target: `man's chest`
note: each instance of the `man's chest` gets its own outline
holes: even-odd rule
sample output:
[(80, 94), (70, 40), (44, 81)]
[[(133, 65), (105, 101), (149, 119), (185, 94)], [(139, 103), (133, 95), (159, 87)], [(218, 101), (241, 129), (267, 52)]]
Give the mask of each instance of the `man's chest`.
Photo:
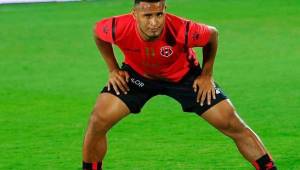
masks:
[(163, 41), (148, 42), (142, 43), (137, 40), (132, 40), (131, 42), (123, 43), (125, 44), (119, 46), (123, 52), (126, 58), (129, 58), (132, 62), (133, 60), (136, 64), (140, 64), (146, 67), (150, 67), (155, 68), (166, 66), (171, 64), (177, 60), (180, 55), (183, 51), (182, 47), (179, 45), (170, 46), (167, 42)]

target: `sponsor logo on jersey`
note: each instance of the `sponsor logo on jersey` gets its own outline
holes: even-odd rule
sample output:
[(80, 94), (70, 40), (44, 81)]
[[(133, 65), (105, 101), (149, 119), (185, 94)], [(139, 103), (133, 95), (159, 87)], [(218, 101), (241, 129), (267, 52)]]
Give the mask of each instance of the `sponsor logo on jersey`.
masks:
[(126, 48), (123, 50), (130, 52), (141, 52), (141, 49), (137, 48)]
[(172, 47), (170, 46), (163, 46), (165, 47), (161, 47), (160, 52), (161, 56), (168, 57), (170, 57), (173, 53)]

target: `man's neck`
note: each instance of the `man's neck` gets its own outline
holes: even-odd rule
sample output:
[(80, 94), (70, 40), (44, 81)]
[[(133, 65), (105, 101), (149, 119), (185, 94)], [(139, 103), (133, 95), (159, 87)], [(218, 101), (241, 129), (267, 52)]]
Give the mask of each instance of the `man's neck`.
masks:
[(140, 36), (144, 41), (153, 41), (159, 38), (160, 36), (160, 35), (156, 37), (151, 37), (147, 36), (147, 34), (142, 31), (139, 27), (138, 25), (137, 28), (137, 29)]

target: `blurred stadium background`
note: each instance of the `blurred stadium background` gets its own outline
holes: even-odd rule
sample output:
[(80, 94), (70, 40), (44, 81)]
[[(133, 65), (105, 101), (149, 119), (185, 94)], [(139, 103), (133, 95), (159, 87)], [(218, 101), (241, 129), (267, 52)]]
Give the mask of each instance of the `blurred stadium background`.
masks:
[(81, 1), (79, 0), (0, 0), (0, 4), (9, 4), (24, 3), (36, 3), (51, 2), (66, 2), (77, 1)]
[[(97, 50), (92, 37), (94, 23), (104, 17), (131, 12), (132, 0), (100, 0), (63, 3), (0, 4), (0, 159), (0, 169), (32, 169), (46, 170), (81, 169), (81, 145), (88, 118), (96, 97), (107, 79), (106, 67)], [(214, 71), (215, 78), (234, 103), (241, 116), (260, 136), (278, 164), (280, 170), (300, 170), (300, 164), (300, 120), (299, 116), (300, 92), (300, 56), (299, 46), (300, 42), (300, 0), (254, 0), (248, 1), (226, 0), (168, 0), (168, 11), (183, 17), (216, 26), (220, 33), (220, 45)], [(254, 169), (240, 155), (231, 141), (195, 115), (182, 113), (179, 105), (171, 99), (163, 96), (157, 96), (146, 105), (141, 114), (130, 116), (113, 128), (109, 134), (109, 149), (104, 164), (104, 169), (113, 170), (151, 170), (156, 169), (171, 170), (175, 169), (196, 170), (234, 169), (241, 170)], [(122, 62), (122, 54), (116, 49), (117, 58)]]

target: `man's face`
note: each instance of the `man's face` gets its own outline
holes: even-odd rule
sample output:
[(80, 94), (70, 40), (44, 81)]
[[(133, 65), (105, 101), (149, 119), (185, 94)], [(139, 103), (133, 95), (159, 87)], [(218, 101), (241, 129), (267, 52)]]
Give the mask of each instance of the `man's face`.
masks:
[(140, 2), (139, 4), (134, 7), (133, 13), (136, 19), (139, 29), (139, 31), (142, 37), (147, 40), (151, 40), (156, 38), (160, 36), (164, 27), (165, 21), (165, 2), (152, 2), (154, 3), (148, 2)]

